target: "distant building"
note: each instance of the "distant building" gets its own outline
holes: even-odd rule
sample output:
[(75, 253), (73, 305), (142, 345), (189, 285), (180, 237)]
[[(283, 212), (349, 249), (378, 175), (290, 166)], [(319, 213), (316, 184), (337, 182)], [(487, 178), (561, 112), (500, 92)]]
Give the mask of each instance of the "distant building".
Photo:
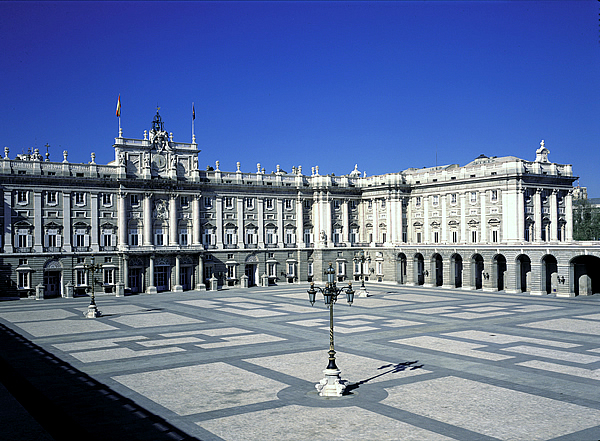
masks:
[[(573, 167), (549, 162), (543, 140), (533, 162), (513, 157), (479, 157), (465, 166), (449, 165), (367, 177), (356, 168), (345, 176), (323, 175), (317, 166), (305, 175), (300, 166), (267, 174), (258, 163), (255, 173), (242, 172), (239, 162), (235, 171), (221, 171), (219, 162), (207, 170), (199, 170), (197, 144), (174, 142), (157, 111), (149, 131), (141, 139), (115, 138), (115, 160), (107, 165), (96, 164), (93, 152), (89, 164), (70, 163), (65, 150), (62, 163), (46, 160), (36, 151), (10, 160), (8, 146), (0, 163), (0, 185), (3, 195), (0, 289), (7, 295), (32, 295), (36, 289), (47, 297), (82, 292), (94, 282), (85, 267), (93, 257), (102, 264), (101, 273), (95, 276), (106, 293), (177, 291), (227, 285), (249, 286), (322, 280), (324, 268), (331, 262), (335, 266), (339, 281), (366, 279), (383, 283), (448, 287), (569, 296), (600, 291), (598, 243), (578, 244), (572, 241)], [(360, 264), (353, 259), (358, 251), (365, 251), (371, 260)]]

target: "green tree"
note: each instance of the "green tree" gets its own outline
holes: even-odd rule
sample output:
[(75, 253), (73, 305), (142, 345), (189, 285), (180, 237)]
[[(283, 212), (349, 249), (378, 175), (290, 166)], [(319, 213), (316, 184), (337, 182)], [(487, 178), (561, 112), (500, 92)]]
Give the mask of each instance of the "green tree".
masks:
[(573, 236), (574, 240), (600, 240), (600, 209), (592, 206), (590, 202), (586, 199), (582, 199), (575, 201), (573, 211)]

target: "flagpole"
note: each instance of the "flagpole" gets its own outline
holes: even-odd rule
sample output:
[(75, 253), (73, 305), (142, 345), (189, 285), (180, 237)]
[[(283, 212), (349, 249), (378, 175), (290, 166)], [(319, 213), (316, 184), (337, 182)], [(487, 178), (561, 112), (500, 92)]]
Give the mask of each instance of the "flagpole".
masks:
[(194, 101), (192, 104), (192, 144), (196, 143), (195, 142), (195, 112)]

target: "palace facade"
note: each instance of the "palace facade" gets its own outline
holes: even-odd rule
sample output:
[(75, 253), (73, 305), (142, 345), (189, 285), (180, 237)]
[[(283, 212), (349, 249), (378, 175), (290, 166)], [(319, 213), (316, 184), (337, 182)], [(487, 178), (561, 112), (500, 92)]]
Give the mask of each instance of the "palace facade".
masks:
[[(600, 292), (600, 249), (597, 243), (577, 243), (572, 240), (573, 167), (550, 162), (543, 140), (533, 162), (513, 157), (478, 157), (468, 164), (415, 169), (368, 177), (355, 169), (345, 176), (323, 175), (316, 166), (306, 175), (299, 165), (287, 173), (280, 169), (268, 175), (259, 163), (255, 172), (227, 171), (221, 171), (219, 163), (200, 171), (197, 143), (174, 142), (157, 111), (149, 131), (145, 131), (142, 139), (115, 138), (115, 160), (106, 165), (96, 164), (93, 152), (89, 164), (70, 163), (65, 150), (62, 162), (53, 162), (36, 151), (10, 158), (8, 146), (0, 163), (0, 185), (5, 209), (0, 211), (0, 288), (5, 296), (64, 296), (84, 292), (91, 284), (107, 292), (155, 292), (213, 288), (225, 285), (251, 286), (323, 280), (323, 268), (333, 262), (339, 281), (358, 280), (361, 276), (383, 283), (433, 286), (567, 296)], [(92, 256), (101, 266), (96, 275), (87, 271)], [(362, 263), (354, 258), (360, 251), (368, 258)]]

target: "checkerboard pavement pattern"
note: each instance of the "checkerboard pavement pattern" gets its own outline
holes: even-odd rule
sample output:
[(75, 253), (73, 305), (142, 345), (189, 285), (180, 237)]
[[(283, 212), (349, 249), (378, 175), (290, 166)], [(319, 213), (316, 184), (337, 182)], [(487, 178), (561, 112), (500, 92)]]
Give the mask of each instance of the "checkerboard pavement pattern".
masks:
[(335, 336), (337, 363), (348, 383), (349, 395), (339, 398), (320, 398), (314, 388), (327, 364), (329, 314), (323, 303), (309, 304), (305, 284), (209, 292), (144, 294), (117, 298), (102, 295), (96, 298), (103, 317), (86, 320), (87, 298), (17, 301), (0, 303), (0, 322), (104, 385), (191, 436), (203, 440), (410, 440), (600, 440), (600, 296), (566, 299), (500, 293), (376, 285), (368, 286), (371, 297), (357, 297), (350, 308), (341, 297), (335, 306)]

